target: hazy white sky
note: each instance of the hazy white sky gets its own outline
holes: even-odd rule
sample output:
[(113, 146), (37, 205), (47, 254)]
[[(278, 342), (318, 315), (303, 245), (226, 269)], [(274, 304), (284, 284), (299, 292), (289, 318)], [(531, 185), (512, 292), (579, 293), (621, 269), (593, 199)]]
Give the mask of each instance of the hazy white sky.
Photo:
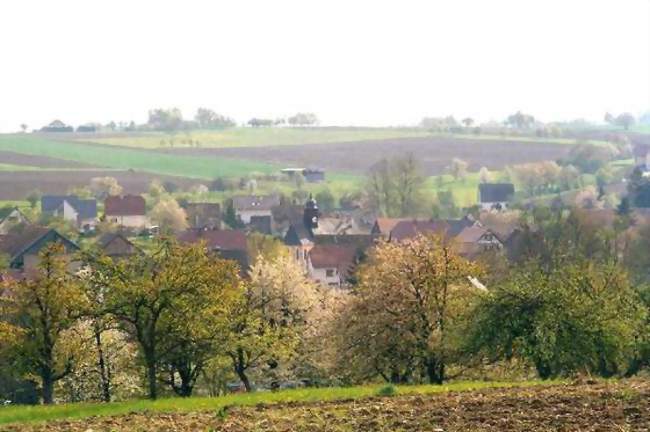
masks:
[(325, 124), (393, 125), (416, 123), (422, 117), (452, 114), (484, 120), (499, 119), (520, 108), (545, 121), (582, 117), (600, 120), (605, 112), (650, 110), (650, 0), (439, 0), (435, 1), (285, 0), (179, 1), (149, 0), (7, 0), (0, 2), (0, 131), (13, 131), (23, 122), (37, 128), (56, 117), (75, 125), (90, 121), (145, 120), (148, 108), (179, 106), (189, 119), (198, 106), (207, 106), (243, 122), (252, 116), (284, 116), (300, 111), (315, 111)]

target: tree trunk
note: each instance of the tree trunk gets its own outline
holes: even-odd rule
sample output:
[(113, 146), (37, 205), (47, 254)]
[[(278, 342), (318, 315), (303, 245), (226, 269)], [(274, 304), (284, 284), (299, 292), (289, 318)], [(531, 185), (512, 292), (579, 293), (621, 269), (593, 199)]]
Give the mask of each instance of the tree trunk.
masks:
[(111, 386), (109, 373), (107, 369), (106, 361), (104, 356), (102, 343), (101, 336), (101, 332), (99, 328), (95, 327), (94, 331), (98, 357), (98, 365), (100, 373), (101, 386), (102, 396), (102, 401), (107, 402), (111, 402)]
[(434, 384), (441, 384), (444, 382), (445, 366), (444, 362), (436, 359), (435, 356), (429, 356), (426, 361), (426, 372), (429, 383)]
[(155, 356), (150, 353), (145, 356), (145, 360), (147, 372), (148, 387), (149, 395), (148, 394), (149, 399), (153, 400), (157, 399), (157, 370), (156, 365)]
[(180, 387), (175, 387), (175, 390), (178, 395), (182, 397), (191, 397), (195, 380), (193, 378), (194, 375), (191, 366), (185, 365), (185, 366), (177, 368), (180, 379), (181, 380)]
[(246, 374), (246, 371), (244, 359), (244, 354), (242, 349), (238, 347), (237, 353), (237, 357), (235, 361), (235, 371), (238, 376), (242, 382), (247, 392), (251, 392), (252, 388), (249, 379)]
[(48, 405), (52, 404), (53, 402), (54, 381), (51, 372), (43, 372), (42, 377), (42, 392), (43, 404)]

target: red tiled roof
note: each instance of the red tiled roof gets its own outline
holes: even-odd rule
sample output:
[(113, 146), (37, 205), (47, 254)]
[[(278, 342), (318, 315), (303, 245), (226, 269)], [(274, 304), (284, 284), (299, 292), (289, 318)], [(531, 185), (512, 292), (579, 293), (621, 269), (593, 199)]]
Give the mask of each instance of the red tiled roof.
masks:
[(113, 216), (144, 216), (146, 213), (145, 201), (143, 197), (138, 195), (127, 195), (122, 197), (118, 196), (111, 196), (105, 199), (105, 214)]
[(316, 245), (310, 250), (309, 254), (311, 265), (315, 268), (337, 268), (342, 274), (346, 271), (354, 264), (356, 252), (354, 248), (338, 245)]
[(405, 221), (410, 219), (400, 218), (376, 218), (374, 229), (376, 234), (388, 235), (394, 228), (399, 222)]
[(399, 242), (416, 237), (419, 234), (431, 233), (446, 234), (450, 226), (446, 221), (426, 221), (409, 220), (405, 221), (401, 221), (397, 223), (390, 233), (390, 241)]
[(209, 249), (230, 250), (234, 250), (247, 251), (247, 242), (245, 233), (243, 231), (231, 230), (188, 230), (179, 234), (178, 238), (181, 243), (196, 243), (204, 241)]

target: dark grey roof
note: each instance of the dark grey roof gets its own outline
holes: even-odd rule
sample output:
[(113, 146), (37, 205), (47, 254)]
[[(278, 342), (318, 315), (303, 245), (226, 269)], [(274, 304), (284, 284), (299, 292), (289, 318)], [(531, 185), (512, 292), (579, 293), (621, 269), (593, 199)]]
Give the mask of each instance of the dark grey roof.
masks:
[(46, 195), (41, 198), (41, 211), (44, 213), (51, 213), (60, 208), (64, 201), (67, 201), (78, 213), (80, 219), (84, 219), (95, 218), (97, 215), (97, 204), (95, 199), (81, 199), (74, 195), (64, 196), (58, 196)]
[(479, 185), (479, 199), (481, 203), (504, 202), (510, 201), (514, 194), (514, 185), (511, 183), (484, 183)]

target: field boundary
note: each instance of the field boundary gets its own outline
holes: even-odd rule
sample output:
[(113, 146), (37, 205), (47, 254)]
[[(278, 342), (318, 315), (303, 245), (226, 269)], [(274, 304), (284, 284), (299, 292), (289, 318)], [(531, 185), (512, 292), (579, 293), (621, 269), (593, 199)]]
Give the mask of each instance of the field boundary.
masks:
[[(83, 403), (42, 406), (20, 406), (0, 407), (0, 425), (46, 422), (56, 420), (77, 420), (98, 416), (117, 416), (125, 414), (142, 412), (171, 413), (214, 410), (215, 413), (225, 408), (264, 405), (272, 405), (282, 403), (301, 403), (358, 400), (380, 396), (379, 392), (386, 386), (380, 384), (364, 386), (293, 389), (274, 392), (260, 392), (233, 394), (215, 397), (170, 398), (153, 401), (145, 400), (105, 403)], [(480, 382), (461, 382), (444, 385), (422, 385), (394, 386), (394, 396), (425, 395), (454, 392), (469, 392), (490, 389), (562, 385), (563, 381)]]

